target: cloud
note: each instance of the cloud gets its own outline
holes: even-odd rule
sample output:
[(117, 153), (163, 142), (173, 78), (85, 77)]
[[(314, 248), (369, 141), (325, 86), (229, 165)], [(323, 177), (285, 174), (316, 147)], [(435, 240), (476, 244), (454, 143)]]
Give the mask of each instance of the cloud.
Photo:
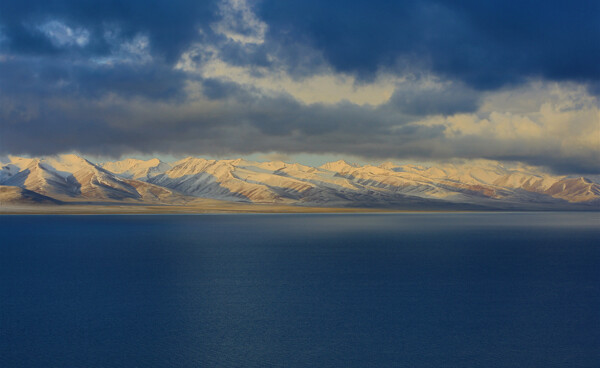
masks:
[(269, 154), (264, 154), (259, 156), (259, 159), (269, 161), (275, 161), (292, 162), (292, 159), (290, 155), (279, 153), (267, 153)]
[(167, 100), (183, 96), (186, 79), (184, 74), (163, 64), (151, 64), (141, 68), (136, 64), (128, 63), (120, 64), (116, 66), (108, 63), (99, 66), (96, 62), (82, 63), (76, 61), (57, 59), (40, 63), (36, 58), (26, 58), (12, 57), (0, 63), (0, 96), (6, 99), (24, 100), (37, 99), (41, 103), (49, 96), (55, 95), (76, 100), (101, 98), (106, 95), (115, 94), (125, 98), (136, 96), (154, 99)]
[(258, 19), (250, 7), (246, 0), (224, 0), (219, 3), (219, 13), (222, 18), (217, 22), (213, 23), (211, 28), (217, 33), (225, 36), (233, 41), (245, 44), (259, 44), (263, 43), (267, 28), (267, 24)]
[(94, 62), (103, 65), (128, 64), (145, 64), (153, 61), (153, 57), (150, 51), (150, 44), (149, 39), (146, 35), (138, 34), (129, 39), (123, 39), (120, 35), (118, 30), (106, 30), (104, 33), (104, 38), (107, 42), (110, 50), (110, 54), (105, 56), (95, 57), (91, 59)]
[(445, 78), (457, 80), (479, 89), (493, 89), (510, 84), (521, 83), (530, 78), (543, 78), (555, 80), (576, 80), (582, 82), (596, 82), (600, 80), (600, 29), (597, 25), (600, 3), (592, 1), (554, 1), (550, 4), (543, 0), (510, 1), (498, 0), (486, 1), (412, 0), (392, 3), (382, 0), (333, 0), (325, 2), (314, 0), (287, 2), (267, 0), (260, 2), (258, 13), (269, 26), (268, 37), (286, 40), (302, 40), (314, 46), (337, 71), (356, 74), (370, 79), (382, 67), (393, 68), (418, 67)]
[(518, 161), (548, 166), (562, 172), (600, 172), (600, 137), (597, 87), (600, 83), (598, 29), (594, 27), (595, 2), (545, 5), (532, 0), (520, 3), (519, 7), (509, 2), (453, 2), (438, 0), (413, 0), (404, 2), (360, 1), (249, 2), (244, 0), (145, 2), (135, 0), (117, 3), (60, 0), (51, 2), (33, 1), (0, 2), (0, 154), (50, 154), (71, 151), (114, 158), (126, 154), (219, 155), (274, 154), (284, 157), (301, 154), (348, 156), (369, 159), (420, 159), (481, 158)]
[(600, 109), (597, 97), (589, 94), (584, 86), (573, 84), (543, 83), (536, 82), (520, 88), (487, 95), (478, 111), (470, 114), (457, 114), (447, 117), (438, 116), (416, 124), (431, 125), (442, 124), (445, 128), (445, 144), (453, 148), (448, 154), (459, 157), (481, 157), (505, 160), (516, 160), (538, 165), (550, 166), (559, 171), (600, 172)]
[(54, 45), (58, 47), (69, 46), (75, 46), (84, 47), (89, 41), (90, 34), (87, 30), (80, 28), (73, 29), (61, 22), (54, 20), (38, 25), (37, 29), (46, 35)]
[(482, 96), (482, 93), (466, 86), (462, 83), (442, 80), (428, 76), (420, 78), (409, 78), (397, 84), (394, 92), (391, 97), (390, 104), (393, 108), (407, 114), (416, 116), (439, 115), (448, 115), (460, 112), (472, 112), (477, 110)]
[(331, 104), (346, 100), (358, 104), (365, 104), (378, 105), (386, 102), (391, 96), (394, 91), (397, 77), (389, 75), (383, 75), (370, 83), (357, 83), (356, 78), (351, 75), (335, 73), (331, 70), (321, 70), (317, 73), (300, 78), (296, 78), (287, 72), (284, 67), (276, 67), (281, 61), (272, 56), (272, 63), (269, 67), (257, 66), (239, 66), (230, 64), (223, 60), (221, 53), (215, 47), (198, 44), (182, 55), (181, 59), (176, 68), (205, 79), (218, 80), (224, 83), (233, 83), (245, 88), (259, 90), (264, 94), (275, 96), (279, 94), (288, 94), (299, 101), (307, 104), (320, 103)]
[[(301, 153), (352, 155), (373, 159), (389, 158), (416, 159), (480, 158), (523, 161), (532, 164), (549, 166), (560, 172), (598, 172), (600, 127), (592, 120), (600, 117), (596, 98), (587, 94), (583, 86), (533, 85), (522, 90), (515, 98), (539, 94), (541, 90), (549, 90), (549, 97), (539, 100), (548, 101), (519, 114), (493, 111), (494, 100), (504, 98), (491, 94), (485, 100), (486, 110), (465, 114), (435, 115), (419, 120), (401, 115), (384, 105), (376, 108), (348, 103), (305, 105), (288, 96), (256, 96), (242, 90), (233, 98), (208, 100), (199, 95), (196, 99), (177, 102), (150, 101), (144, 98), (110, 98), (78, 100), (56, 96), (30, 101), (1, 99), (2, 120), (12, 122), (3, 126), (1, 153), (15, 153), (46, 154), (64, 151), (64, 147), (88, 154), (111, 156), (136, 153), (151, 154), (156, 152), (177, 155), (225, 155), (270, 152), (291, 155)], [(583, 100), (584, 106), (573, 108)]]
[(89, 42), (84, 52), (97, 57), (104, 56), (109, 50), (103, 36), (107, 29), (119, 28), (125, 38), (130, 38), (137, 34), (146, 34), (153, 46), (153, 52), (169, 61), (177, 60), (181, 53), (193, 40), (198, 39), (198, 27), (206, 27), (215, 17), (216, 1), (181, 0), (148, 2), (140, 0), (130, 0), (116, 3), (99, 0), (84, 1), (74, 0), (59, 0), (50, 2), (42, 0), (0, 2), (0, 22), (8, 39), (8, 46), (12, 52), (40, 55), (56, 52), (51, 41), (45, 34), (36, 31), (26, 25), (50, 22), (58, 22), (68, 26), (72, 29), (85, 28), (89, 33)]

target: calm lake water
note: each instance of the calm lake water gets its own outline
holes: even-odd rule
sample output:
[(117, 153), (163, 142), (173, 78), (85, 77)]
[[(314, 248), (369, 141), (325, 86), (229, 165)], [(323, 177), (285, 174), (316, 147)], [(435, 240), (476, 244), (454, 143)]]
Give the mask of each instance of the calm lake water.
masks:
[(513, 213), (429, 214), (313, 215), (17, 216), (0, 216), (0, 367), (486, 367), (600, 367), (600, 213)]

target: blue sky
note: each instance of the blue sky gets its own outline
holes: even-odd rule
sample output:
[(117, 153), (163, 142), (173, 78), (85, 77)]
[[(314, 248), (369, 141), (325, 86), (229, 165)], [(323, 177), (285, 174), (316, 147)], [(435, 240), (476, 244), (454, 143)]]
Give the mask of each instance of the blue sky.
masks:
[(105, 158), (160, 156), (170, 158), (185, 156), (279, 158), (315, 163), (338, 157), (349, 157), (359, 161), (430, 161), (456, 159), (488, 159), (523, 162), (566, 173), (600, 173), (600, 2), (592, 1), (458, 1), (429, 0), (401, 1), (274, 1), (266, 0), (170, 1), (26, 0), (0, 2), (0, 154), (44, 155), (71, 152)]

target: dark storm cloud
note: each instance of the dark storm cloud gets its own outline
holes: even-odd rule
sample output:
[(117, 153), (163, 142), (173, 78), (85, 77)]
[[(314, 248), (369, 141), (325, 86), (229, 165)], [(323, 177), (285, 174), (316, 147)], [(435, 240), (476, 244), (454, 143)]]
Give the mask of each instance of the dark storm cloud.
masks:
[(339, 70), (358, 74), (368, 78), (382, 66), (397, 67), (399, 63), (418, 63), (437, 74), (460, 80), (481, 89), (489, 89), (512, 83), (517, 83), (528, 77), (539, 77), (557, 80), (599, 81), (600, 74), (600, 1), (531, 0), (517, 1), (496, 0), (488, 1), (417, 0), (401, 1), (371, 0), (309, 0), (289, 2), (274, 0), (261, 1), (259, 14), (269, 25), (269, 36), (309, 42), (324, 54), (327, 60)]
[(262, 67), (268, 67), (273, 65), (273, 64), (268, 55), (269, 51), (268, 45), (263, 44), (259, 45), (241, 45), (235, 42), (222, 42), (220, 48), (220, 56), (222, 60), (230, 64), (238, 66), (244, 66), (248, 65)]
[(240, 97), (219, 103), (175, 104), (157, 104), (144, 100), (116, 100), (100, 101), (78, 100), (56, 96), (30, 101), (1, 99), (4, 114), (12, 115), (12, 123), (2, 127), (2, 153), (23, 153), (23, 147), (27, 147), (25, 153), (41, 155), (59, 152), (66, 147), (83, 153), (116, 156), (130, 152), (166, 152), (180, 154), (234, 153), (249, 153), (271, 149), (287, 152), (306, 152), (307, 146), (314, 152), (351, 152), (356, 149), (362, 154), (373, 156), (382, 149), (393, 149), (394, 139), (404, 140), (427, 139), (441, 136), (440, 127), (405, 127), (394, 132), (389, 129), (396, 119), (392, 119), (382, 110), (370, 110), (348, 103), (306, 106), (288, 97), (259, 97), (251, 99), (239, 92)]
[[(0, 57), (4, 54), (5, 61), (0, 60), (0, 94), (9, 95), (20, 93), (32, 98), (57, 93), (68, 93), (75, 98), (98, 98), (110, 92), (124, 97), (139, 96), (157, 99), (183, 98), (185, 82), (190, 77), (172, 67), (183, 51), (201, 37), (199, 30), (206, 27), (215, 17), (215, 1), (129, 1), (71, 0), (43, 1), (0, 1)], [(78, 43), (72, 39), (65, 41), (52, 36), (49, 32), (57, 29), (56, 24), (73, 38), (79, 33), (86, 37)]]
[[(213, 26), (224, 19), (224, 8), (215, 1), (26, 0), (22, 1), (0, 1), (0, 153), (42, 155), (70, 151), (114, 157), (129, 153), (198, 154), (243, 154), (259, 152), (352, 154), (372, 158), (468, 158), (517, 159), (531, 163), (547, 165), (563, 171), (597, 171), (598, 151), (582, 149), (572, 153), (561, 152), (561, 137), (535, 140), (463, 136), (448, 139), (444, 122), (417, 125), (414, 121), (438, 114), (443, 116), (479, 110), (482, 99), (481, 90), (492, 91), (533, 79), (583, 82), (594, 92), (600, 91), (600, 3), (593, 1), (462, 1), (428, 0), (393, 2), (380, 0), (360, 1), (282, 1), (264, 0), (251, 4), (268, 29), (264, 35), (249, 24), (236, 20), (227, 24), (223, 33)], [(200, 73), (174, 68), (184, 52), (198, 46), (197, 64), (203, 66), (214, 52), (220, 61), (249, 70), (251, 74), (288, 73), (299, 83), (308, 76), (342, 73), (359, 77), (356, 87), (373, 80), (379, 70), (392, 75), (417, 75), (413, 81), (399, 83), (389, 102), (379, 106), (362, 106), (348, 102), (306, 105), (281, 90), (267, 91), (230, 80), (202, 77)], [(246, 34), (257, 42), (235, 42), (226, 32)], [(434, 83), (424, 83), (430, 75), (440, 78)]]
[(477, 110), (481, 96), (480, 92), (467, 87), (461, 83), (452, 83), (448, 85), (436, 85), (429, 87), (424, 87), (417, 81), (399, 84), (387, 105), (404, 113), (416, 116), (424, 116), (437, 114), (448, 115), (464, 112), (472, 112)]
[(0, 139), (0, 153), (43, 155), (75, 150), (83, 154), (116, 157), (134, 153), (185, 155), (241, 155), (259, 152), (276, 151), (290, 154), (307, 152), (325, 154), (330, 153), (356, 155), (371, 159), (395, 158), (446, 159), (453, 157), (516, 160), (532, 164), (548, 166), (557, 172), (574, 173), (598, 173), (599, 152), (561, 152), (561, 140), (518, 138), (508, 140), (482, 136), (460, 136), (449, 139), (445, 134), (447, 127), (440, 124), (424, 125), (410, 123), (412, 117), (399, 114), (386, 106), (367, 108), (347, 103), (332, 105), (304, 105), (291, 98), (255, 97), (252, 92), (237, 91), (237, 97), (219, 100), (163, 104), (141, 99), (95, 100), (77, 100), (70, 97), (53, 96), (44, 99), (12, 101), (0, 98), (1, 118), (8, 117), (9, 123), (3, 124)]
[(239, 91), (239, 86), (232, 82), (225, 82), (218, 79), (214, 79), (205, 79), (203, 82), (203, 93), (208, 99), (215, 100), (219, 100), (235, 94)]
[[(224, 15), (216, 0), (141, 1), (63, 0), (54, 1), (26, 0), (0, 2), (0, 28), (5, 40), (2, 47), (12, 54), (42, 56), (48, 64), (59, 58), (106, 57), (115, 51), (111, 42), (124, 42), (140, 34), (149, 37), (149, 54), (154, 57), (154, 64), (163, 63), (163, 69), (171, 67), (194, 42), (207, 39), (219, 48), (221, 58), (230, 64), (269, 67), (273, 66), (272, 54), (280, 61), (277, 67), (283, 67), (298, 75), (307, 75), (326, 64), (337, 70), (369, 79), (381, 68), (429, 72), (481, 89), (490, 89), (521, 82), (529, 78), (543, 78), (551, 80), (572, 80), (588, 83), (592, 92), (597, 92), (600, 79), (600, 4), (596, 1), (543, 1), (539, 0), (511, 1), (481, 1), (415, 0), (391, 2), (380, 0), (281, 1), (265, 0), (252, 3), (259, 17), (269, 25), (265, 44), (241, 45), (211, 30), (211, 25)], [(39, 25), (56, 19), (72, 29), (82, 29), (89, 33), (89, 39), (81, 46), (58, 46), (39, 29)], [(253, 33), (244, 22), (232, 21), (228, 26), (231, 31)], [(78, 85), (89, 84), (92, 90), (97, 79), (81, 76)], [(140, 79), (139, 91), (145, 91), (149, 86)], [(115, 39), (107, 39), (106, 32), (113, 31)], [(136, 88), (134, 83), (129, 83), (128, 89), (132, 92)], [(146, 65), (151, 69), (159, 70), (155, 65)]]
[(91, 66), (86, 64), (72, 65), (60, 60), (41, 61), (26, 59), (17, 59), (3, 62), (0, 69), (0, 95), (16, 97), (41, 98), (55, 94), (62, 94), (76, 98), (98, 98), (108, 93), (115, 93), (123, 97), (141, 96), (153, 99), (171, 99), (177, 97), (183, 98), (183, 87), (187, 77), (181, 72), (159, 63), (145, 66), (141, 68), (137, 65), (124, 64), (116, 67), (106, 66)]
[(56, 51), (48, 39), (38, 32), (32, 30), (31, 25), (54, 19), (59, 20), (73, 26), (85, 27), (91, 32), (90, 53), (102, 54), (107, 52), (108, 46), (103, 36), (106, 29), (118, 29), (126, 37), (131, 37), (138, 33), (149, 34), (154, 53), (163, 56), (169, 61), (177, 60), (182, 51), (188, 47), (191, 41), (198, 38), (198, 30), (215, 17), (216, 1), (204, 0), (176, 0), (164, 1), (130, 0), (126, 1), (112, 0), (59, 0), (55, 1), (37, 0), (24, 0), (22, 1), (0, 1), (0, 23), (3, 27), (3, 32), (8, 39), (9, 48), (15, 52), (21, 53), (40, 54)]

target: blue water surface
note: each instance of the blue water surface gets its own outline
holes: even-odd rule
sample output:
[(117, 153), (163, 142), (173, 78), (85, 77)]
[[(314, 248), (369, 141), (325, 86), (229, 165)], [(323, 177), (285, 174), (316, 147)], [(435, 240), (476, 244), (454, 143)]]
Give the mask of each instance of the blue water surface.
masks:
[(186, 215), (0, 216), (0, 367), (531, 367), (600, 367), (600, 213), (408, 213), (404, 214), (300, 215)]

